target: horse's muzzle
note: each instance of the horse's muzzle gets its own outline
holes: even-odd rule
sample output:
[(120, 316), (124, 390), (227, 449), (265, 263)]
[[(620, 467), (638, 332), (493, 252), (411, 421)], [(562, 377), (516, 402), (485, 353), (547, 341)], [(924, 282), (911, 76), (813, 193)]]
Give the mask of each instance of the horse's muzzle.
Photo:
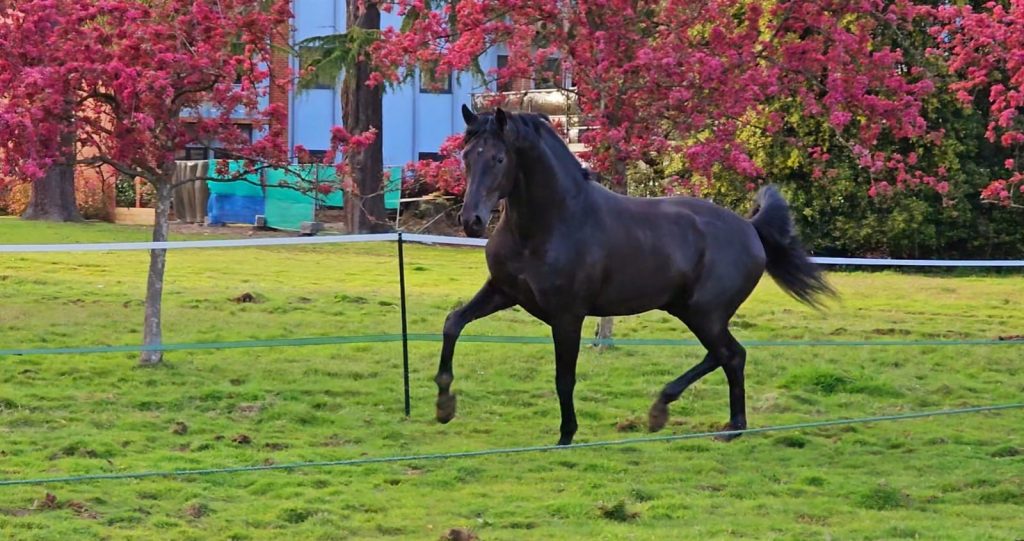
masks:
[(468, 237), (479, 238), (485, 234), (486, 222), (483, 217), (478, 214), (474, 214), (472, 215), (463, 215), (462, 219), (462, 223), (464, 231)]

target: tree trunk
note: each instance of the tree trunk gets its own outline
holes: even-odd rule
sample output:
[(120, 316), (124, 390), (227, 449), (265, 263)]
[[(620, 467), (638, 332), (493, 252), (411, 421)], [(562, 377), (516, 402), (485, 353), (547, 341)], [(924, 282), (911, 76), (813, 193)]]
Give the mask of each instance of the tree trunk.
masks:
[(82, 217), (77, 208), (74, 180), (74, 173), (75, 149), (74, 134), (70, 133), (62, 135), (61, 142), (66, 154), (65, 161), (51, 166), (44, 177), (33, 182), (30, 200), (27, 207), (21, 216), (22, 219), (52, 221), (58, 222), (81, 221)]
[[(350, 233), (365, 233), (385, 231), (390, 229), (386, 216), (383, 200), (382, 182), (383, 178), (383, 132), (382, 123), (383, 85), (377, 85), (372, 88), (366, 85), (371, 69), (369, 62), (363, 58), (345, 72), (342, 96), (343, 127), (351, 134), (359, 134), (375, 127), (377, 132), (375, 141), (364, 150), (350, 152), (347, 157), (354, 184), (345, 201), (347, 227)], [(376, 0), (361, 2), (347, 1), (347, 20), (349, 28), (380, 30), (380, 11)]]
[[(147, 282), (143, 344), (147, 346), (162, 345), (161, 312), (163, 287), (166, 262), (166, 249), (152, 249), (150, 253), (150, 263)], [(165, 168), (165, 174), (155, 182), (156, 195), (155, 223), (152, 238), (154, 242), (167, 242), (169, 227), (169, 212), (172, 195), (173, 168), (168, 174)], [(163, 358), (163, 351), (141, 351), (139, 361), (141, 365), (152, 365), (160, 363)]]
[(610, 344), (602, 343), (603, 340), (610, 340), (612, 337), (614, 318), (610, 316), (605, 317), (601, 317), (596, 327), (595, 334), (595, 340), (592, 345), (601, 351), (611, 348)]

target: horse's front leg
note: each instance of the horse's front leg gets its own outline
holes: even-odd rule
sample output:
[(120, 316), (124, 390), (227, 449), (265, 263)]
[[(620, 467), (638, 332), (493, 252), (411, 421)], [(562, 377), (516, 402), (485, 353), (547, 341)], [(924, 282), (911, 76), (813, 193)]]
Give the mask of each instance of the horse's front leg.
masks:
[(436, 414), (438, 422), (447, 423), (456, 415), (456, 399), (450, 388), (453, 378), (452, 362), (456, 343), (463, 329), (468, 323), (513, 306), (517, 303), (498, 289), (489, 280), (474, 297), (465, 305), (451, 312), (446, 319), (443, 331), (443, 342), (439, 366), (435, 381), (438, 386), (438, 393)]
[(576, 369), (581, 340), (583, 319), (572, 318), (552, 324), (552, 332), (554, 343), (556, 362), (556, 389), (559, 400), (561, 414), (560, 437), (557, 445), (567, 445), (571, 444), (578, 427), (574, 407), (573, 394), (576, 381)]

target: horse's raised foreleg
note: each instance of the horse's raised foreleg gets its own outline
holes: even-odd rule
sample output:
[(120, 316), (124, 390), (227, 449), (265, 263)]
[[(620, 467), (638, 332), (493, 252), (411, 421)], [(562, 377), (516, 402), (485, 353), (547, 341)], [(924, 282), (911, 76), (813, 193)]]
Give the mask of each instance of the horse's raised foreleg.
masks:
[(438, 371), (435, 380), (438, 386), (438, 393), (436, 415), (438, 422), (447, 423), (456, 415), (456, 399), (454, 394), (449, 391), (454, 378), (452, 366), (455, 345), (464, 327), (471, 322), (507, 308), (514, 306), (516, 302), (503, 293), (488, 281), (468, 303), (450, 313), (446, 319), (443, 330), (443, 342)]
[(573, 394), (576, 381), (576, 367), (580, 347), (583, 319), (560, 322), (552, 325), (552, 334), (554, 343), (556, 362), (556, 389), (559, 400), (561, 414), (560, 437), (558, 445), (570, 445), (578, 427), (574, 409)]

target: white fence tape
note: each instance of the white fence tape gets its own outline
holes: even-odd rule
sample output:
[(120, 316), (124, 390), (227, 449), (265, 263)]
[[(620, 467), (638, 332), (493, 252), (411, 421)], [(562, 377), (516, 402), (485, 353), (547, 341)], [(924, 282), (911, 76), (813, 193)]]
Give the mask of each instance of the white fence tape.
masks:
[[(38, 253), (167, 249), (188, 249), (283, 246), (397, 241), (398, 233), (357, 235), (332, 235), (309, 237), (284, 237), (214, 240), (153, 242), (106, 243), (84, 244), (16, 244), (0, 245), (0, 253)], [(823, 265), (874, 266), (942, 267), (981, 267), (1024, 268), (1024, 260), (939, 260), (812, 257), (815, 263)], [(483, 247), (488, 243), (485, 239), (416, 234), (401, 234), (404, 242), (432, 245)]]
[(418, 243), (422, 244), (439, 245), (465, 246), (482, 247), (486, 246), (488, 240), (481, 238), (473, 238), (415, 234), (402, 234), (403, 241)]
[(940, 267), (1024, 267), (1024, 260), (936, 260), (896, 259), (848, 258), (822, 257), (811, 257), (815, 263), (822, 265), (878, 266)]
[(303, 245), (395, 241), (399, 236), (395, 233), (385, 233), (383, 234), (349, 235), (337, 235), (310, 237), (288, 237), (187, 241), (143, 242), (80, 244), (16, 244), (0, 245), (0, 253), (78, 252), (89, 251), (112, 251), (168, 249), (220, 248), (241, 247), (258, 247), (288, 245)]

